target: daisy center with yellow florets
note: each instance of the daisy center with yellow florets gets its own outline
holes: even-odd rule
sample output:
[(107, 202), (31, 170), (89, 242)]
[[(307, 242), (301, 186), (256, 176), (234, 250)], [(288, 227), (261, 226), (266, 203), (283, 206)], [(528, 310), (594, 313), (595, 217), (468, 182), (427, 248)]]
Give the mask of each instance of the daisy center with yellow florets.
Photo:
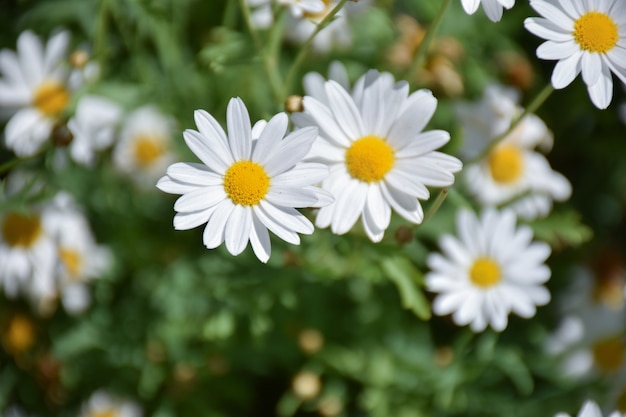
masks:
[(574, 22), (574, 38), (582, 50), (599, 53), (605, 53), (614, 48), (619, 40), (618, 26), (611, 17), (603, 13), (592, 11), (584, 14)]
[(79, 276), (82, 269), (82, 258), (80, 254), (77, 250), (63, 247), (59, 249), (59, 257), (64, 265), (67, 272), (71, 278), (76, 278)]
[(66, 107), (70, 98), (70, 94), (62, 83), (55, 81), (46, 81), (37, 88), (34, 94), (33, 105), (39, 110), (47, 116), (55, 116), (62, 112)]
[(509, 145), (504, 145), (493, 150), (488, 157), (488, 163), (492, 178), (497, 182), (500, 183), (510, 184), (516, 181), (521, 177), (524, 170), (524, 162), (522, 150), (517, 147)]
[(482, 288), (487, 288), (497, 284), (501, 281), (501, 273), (500, 268), (496, 262), (487, 257), (479, 257), (474, 262), (469, 271), (469, 276), (472, 283)]
[(142, 135), (136, 139), (133, 145), (133, 150), (136, 162), (140, 166), (145, 168), (153, 164), (155, 160), (162, 156), (167, 151), (163, 145), (163, 140), (146, 135)]
[(595, 363), (599, 369), (606, 373), (618, 371), (622, 366), (624, 364), (626, 345), (622, 337), (616, 336), (601, 340), (592, 347), (592, 351)]
[(4, 220), (2, 227), (2, 234), (3, 240), (13, 247), (28, 248), (32, 247), (41, 235), (42, 231), (41, 221), (39, 217), (35, 215), (29, 216), (17, 213), (9, 213)]
[(382, 181), (393, 166), (395, 161), (393, 148), (383, 139), (374, 135), (368, 135), (354, 141), (351, 146), (347, 149), (345, 157), (346, 165), (348, 173), (354, 178), (367, 183)]
[(224, 176), (224, 190), (233, 203), (244, 206), (253, 206), (258, 204), (265, 198), (270, 186), (270, 182), (269, 177), (263, 167), (257, 163), (246, 160), (242, 160), (234, 163), (229, 167)]

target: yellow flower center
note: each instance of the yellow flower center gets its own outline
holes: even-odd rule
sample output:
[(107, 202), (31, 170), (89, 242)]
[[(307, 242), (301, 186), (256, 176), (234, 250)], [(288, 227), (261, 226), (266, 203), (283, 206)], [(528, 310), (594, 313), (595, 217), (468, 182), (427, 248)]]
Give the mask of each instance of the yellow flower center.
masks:
[(151, 165), (160, 157), (164, 154), (166, 150), (163, 142), (160, 138), (147, 135), (141, 135), (136, 138), (133, 143), (133, 148), (135, 160), (140, 167), (145, 168)]
[(113, 408), (105, 408), (107, 409), (96, 410), (92, 411), (89, 415), (89, 417), (116, 417), (118, 416), (118, 412)]
[(43, 83), (36, 89), (33, 102), (34, 106), (47, 116), (55, 116), (64, 110), (69, 101), (70, 95), (64, 85), (56, 81), (47, 81)]
[(395, 161), (394, 155), (394, 151), (384, 139), (374, 135), (368, 135), (357, 140), (347, 149), (345, 157), (347, 170), (352, 177), (361, 181), (370, 183), (379, 181), (383, 179), (393, 166)]
[(75, 278), (79, 276), (82, 268), (82, 258), (80, 254), (77, 250), (62, 247), (59, 251), (59, 256), (64, 266), (70, 277)]
[(574, 26), (574, 36), (575, 40), (579, 45), (582, 50), (599, 53), (605, 53), (614, 48), (618, 41), (619, 37), (618, 26), (611, 17), (603, 13), (592, 11), (586, 13), (576, 20)]
[(20, 315), (15, 315), (10, 321), (6, 330), (5, 337), (5, 342), (9, 351), (16, 353), (20, 353), (29, 349), (34, 344), (34, 331), (32, 323), (27, 317)]
[(505, 145), (495, 148), (490, 154), (488, 158), (488, 163), (492, 178), (499, 183), (509, 184), (519, 179), (523, 172), (524, 168), (524, 162), (522, 150), (512, 145)]
[(270, 179), (266, 172), (262, 166), (254, 162), (246, 160), (242, 160), (231, 165), (224, 175), (224, 188), (227, 195), (232, 201), (235, 204), (246, 206), (250, 206), (257, 205), (266, 195), (269, 189), (270, 183)]
[(626, 347), (623, 339), (619, 336), (602, 340), (594, 345), (592, 349), (595, 364), (596, 364), (599, 369), (607, 373), (616, 371), (620, 369), (624, 362), (624, 356)]
[(499, 265), (489, 258), (484, 257), (480, 257), (476, 259), (469, 272), (469, 276), (472, 283), (483, 288), (488, 288), (498, 283), (501, 279), (501, 273)]
[(2, 234), (3, 240), (13, 247), (30, 248), (38, 239), (42, 233), (41, 221), (39, 217), (35, 215), (27, 216), (17, 213), (12, 212), (6, 216), (2, 225)]

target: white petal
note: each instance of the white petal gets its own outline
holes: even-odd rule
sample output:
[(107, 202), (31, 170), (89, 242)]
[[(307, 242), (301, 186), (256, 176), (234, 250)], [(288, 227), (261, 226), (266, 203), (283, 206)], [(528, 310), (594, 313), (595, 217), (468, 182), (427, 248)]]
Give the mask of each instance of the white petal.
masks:
[(252, 160), (265, 166), (270, 159), (275, 155), (287, 130), (288, 124), (288, 116), (284, 113), (279, 113), (270, 119), (259, 138), (252, 155)]
[(265, 198), (267, 201), (278, 206), (299, 208), (312, 207), (319, 201), (316, 194), (309, 190), (302, 188), (285, 188), (279, 187), (270, 189)]
[(583, 79), (585, 83), (589, 86), (595, 85), (600, 76), (602, 68), (602, 61), (599, 54), (595, 53), (583, 53), (581, 57), (581, 70)]
[(405, 146), (413, 140), (421, 132), (432, 117), (436, 109), (437, 101), (430, 91), (426, 90), (420, 90), (415, 92), (409, 97), (410, 103), (407, 107), (394, 123), (389, 132), (388, 137), (389, 142), (396, 148), (400, 148)]
[(329, 172), (326, 165), (318, 163), (302, 163), (296, 165), (294, 168), (276, 176), (271, 179), (271, 186), (288, 187), (299, 187), (317, 183), (321, 181), (327, 177)]
[(346, 92), (344, 88), (334, 81), (330, 80), (326, 83), (325, 87), (329, 100), (329, 106), (336, 119), (340, 124), (340, 126), (347, 136), (352, 139), (356, 139), (362, 137), (365, 133), (362, 119), (359, 111), (350, 95)]
[(216, 206), (206, 209), (195, 212), (177, 213), (174, 217), (173, 225), (176, 230), (187, 230), (192, 229), (201, 225), (207, 222), (212, 214), (216, 207)]
[(203, 187), (182, 195), (175, 203), (174, 208), (177, 212), (192, 212), (202, 210), (213, 206), (228, 198), (222, 186), (211, 186), (209, 187)]
[(253, 214), (252, 213), (252, 208), (239, 205), (235, 205), (226, 225), (225, 232), (225, 244), (228, 251), (235, 256), (239, 255), (246, 248), (251, 232)]
[(234, 161), (230, 153), (226, 154), (210, 146), (209, 139), (207, 138), (199, 132), (187, 128), (182, 134), (187, 145), (192, 151), (209, 169), (222, 174), (227, 170)]
[(246, 106), (239, 97), (230, 99), (227, 109), (227, 123), (230, 148), (233, 156), (236, 161), (243, 160), (249, 160), (251, 153), (251, 143), (252, 143), (250, 118)]
[(613, 84), (611, 74), (609, 69), (603, 66), (602, 68), (602, 72), (599, 77), (597, 83), (588, 87), (588, 91), (593, 104), (600, 109), (606, 109), (609, 105), (611, 103), (613, 91)]
[(351, 180), (342, 195), (335, 195), (336, 200), (331, 229), (333, 233), (341, 235), (347, 233), (355, 224), (362, 212), (368, 192), (369, 184), (356, 180)]
[(224, 184), (221, 176), (211, 171), (204, 165), (196, 163), (185, 163), (181, 162), (179, 163), (174, 163), (167, 168), (167, 173), (173, 180), (188, 184), (193, 184), (201, 186), (215, 186)]
[(268, 230), (257, 217), (256, 215), (252, 215), (252, 226), (250, 236), (250, 243), (255, 254), (261, 262), (266, 263), (269, 259), (271, 252), (271, 245)]
[(265, 168), (267, 174), (271, 177), (278, 175), (291, 168), (302, 160), (310, 150), (313, 143), (317, 137), (317, 128), (313, 127), (306, 127), (297, 130), (289, 135), (281, 142), (279, 150), (275, 154), (268, 158)]
[(224, 240), (225, 228), (231, 213), (234, 209), (235, 205), (229, 200), (225, 200), (218, 205), (217, 205), (206, 226), (203, 233), (203, 242), (206, 247), (210, 249), (213, 249), (221, 245)]
[(581, 71), (581, 63), (580, 63), (582, 52), (579, 52), (565, 59), (558, 61), (554, 69), (551, 79), (551, 81), (555, 89), (561, 89), (569, 85)]
[[(203, 136), (207, 138), (212, 145), (218, 147), (220, 154), (231, 154), (226, 134), (220, 124), (207, 112), (203, 110), (196, 110), (194, 113), (194, 120), (199, 131)], [(229, 158), (230, 161), (233, 158)]]
[(564, 59), (574, 54), (580, 50), (579, 46), (573, 40), (569, 40), (564, 42), (547, 41), (543, 43), (538, 47), (536, 52), (538, 57), (542, 59), (549, 60), (559, 60)]

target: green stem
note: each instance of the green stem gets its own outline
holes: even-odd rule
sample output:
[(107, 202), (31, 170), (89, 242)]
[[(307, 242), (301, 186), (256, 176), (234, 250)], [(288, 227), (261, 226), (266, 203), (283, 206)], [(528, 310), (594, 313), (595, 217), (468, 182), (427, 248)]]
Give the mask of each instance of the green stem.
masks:
[(299, 70), (300, 67), (304, 61), (310, 49), (312, 43), (318, 33), (328, 25), (348, 0), (340, 0), (338, 4), (329, 12), (317, 26), (315, 30), (303, 44), (287, 74), (285, 86), (283, 93), (283, 97), (286, 97), (291, 89), (295, 76)]
[(426, 222), (429, 219), (436, 213), (443, 203), (448, 195), (448, 188), (442, 188), (435, 200), (430, 206), (423, 219), (422, 224)]
[(41, 150), (34, 154), (23, 158), (16, 158), (8, 161), (0, 165), (0, 174), (3, 174), (13, 168), (27, 162), (32, 160), (40, 156), (46, 152), (49, 146), (44, 146)]
[(99, 67), (103, 74), (105, 67), (104, 63), (106, 59), (107, 51), (107, 43), (106, 39), (107, 33), (108, 3), (108, 0), (100, 0), (100, 6), (98, 12), (98, 16), (96, 24), (96, 30), (94, 42), (94, 50), (95, 50)]
[(252, 24), (250, 12), (245, 0), (239, 0), (239, 4), (249, 31), (256, 49), (262, 59), (265, 71), (273, 94), (279, 106), (282, 105), (283, 100), (282, 87), (282, 81), (278, 69), (277, 57), (273, 57), (268, 54), (263, 45), (258, 33)]
[(491, 153), (492, 150), (517, 128), (527, 115), (535, 113), (538, 109), (552, 93), (554, 89), (550, 83), (545, 86), (520, 115), (513, 120), (507, 130), (498, 136), (480, 153), (469, 161), (466, 164), (471, 164), (481, 160)]
[(237, 19), (237, 2), (233, 1), (228, 1), (227, 0), (222, 19), (222, 26), (231, 29), (235, 26)]
[(430, 26), (416, 53), (408, 74), (411, 80), (416, 71), (423, 66), (423, 64), (426, 59), (430, 46), (448, 8), (452, 0), (442, 0), (441, 6)]

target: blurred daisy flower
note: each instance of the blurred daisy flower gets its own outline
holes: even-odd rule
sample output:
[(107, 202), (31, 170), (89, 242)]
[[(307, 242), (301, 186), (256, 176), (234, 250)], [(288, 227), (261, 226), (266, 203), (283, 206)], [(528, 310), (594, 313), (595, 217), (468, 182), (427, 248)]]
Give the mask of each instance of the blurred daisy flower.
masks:
[(513, 7), (515, 3), (515, 0), (461, 0), (462, 5), (466, 13), (470, 14), (470, 15), (475, 13), (481, 3), (486, 14), (489, 19), (494, 22), (498, 22), (502, 18), (503, 12), (503, 8), (509, 9)]
[(5, 131), (5, 141), (7, 148), (13, 150), (18, 157), (31, 156), (40, 150), (49, 137), (54, 125), (69, 103), (72, 93), (67, 81), (69, 70), (66, 60), (66, 56), (70, 35), (67, 31), (60, 32), (50, 38), (44, 48), (40, 38), (30, 31), (26, 31), (20, 34), (17, 43), (17, 53), (6, 49), (0, 51), (0, 108), (13, 116), (8, 121)]
[(228, 251), (233, 255), (238, 255), (244, 250), (249, 240), (256, 256), (263, 262), (267, 262), (271, 250), (268, 229), (282, 239), (293, 244), (300, 244), (298, 233), (311, 234), (315, 227), (296, 208), (325, 206), (333, 201), (331, 194), (311, 185), (322, 181), (328, 174), (328, 168), (322, 164), (302, 162), (303, 157), (308, 153), (317, 136), (317, 128), (301, 129), (284, 137), (287, 131), (288, 119), (285, 113), (278, 113), (266, 123), (257, 124), (252, 130), (247, 109), (239, 98), (232, 98), (228, 104), (227, 113), (228, 135), (211, 115), (201, 109), (195, 112), (195, 121), (199, 131), (189, 130), (184, 131), (184, 139), (189, 147), (203, 163), (176, 163), (167, 168), (167, 175), (159, 180), (157, 187), (166, 193), (182, 194), (173, 207), (178, 213), (174, 219), (174, 227), (179, 230), (191, 229), (207, 222), (203, 238), (205, 246), (210, 249), (218, 247), (224, 242)]
[[(396, 83), (391, 75), (370, 71), (356, 86), (352, 96), (337, 82), (330, 80), (323, 84), (324, 90), (303, 99), (304, 112), (292, 115), (296, 126), (318, 126), (320, 135), (307, 158), (328, 164), (331, 173), (321, 186), (336, 196), (336, 202), (319, 210), (315, 224), (322, 228), (330, 226), (333, 233), (343, 234), (349, 231), (361, 216), (367, 237), (376, 242), (381, 240), (390, 222), (392, 209), (412, 223), (420, 224), (424, 215), (418, 199), (428, 199), (430, 194), (426, 186), (445, 187), (454, 183), (454, 174), (463, 167), (459, 159), (434, 151), (450, 141), (450, 133), (440, 130), (421, 132), (435, 112), (437, 101), (430, 91), (422, 90), (409, 94), (409, 85), (404, 82)], [(325, 97), (326, 103), (313, 97)]]
[(600, 109), (606, 109), (612, 100), (613, 86), (611, 71), (623, 82), (626, 83), (626, 49), (624, 49), (626, 36), (626, 2), (619, 0), (598, 1), (594, 0), (562, 0), (558, 2), (542, 0), (531, 0), (530, 4), (543, 18), (527, 18), (524, 23), (527, 30), (538, 36), (547, 40), (537, 50), (537, 56), (542, 59), (558, 60), (552, 75), (552, 85), (557, 89), (561, 89), (569, 85), (581, 71), (593, 104)]
[(78, 416), (83, 417), (141, 417), (143, 413), (140, 407), (134, 402), (127, 400), (116, 398), (104, 391), (97, 391), (92, 394), (88, 401), (84, 403)]
[(140, 187), (149, 188), (153, 187), (156, 180), (165, 173), (167, 166), (174, 161), (174, 154), (171, 148), (171, 138), (174, 124), (171, 119), (152, 106), (144, 106), (132, 112), (125, 121), (120, 132), (120, 136), (113, 153), (113, 161), (116, 168), (121, 172), (127, 175)]
[[(577, 415), (577, 417), (603, 417), (602, 411), (598, 405), (594, 401), (588, 400), (583, 404), (583, 406)], [(614, 411), (607, 417), (622, 417), (622, 414), (618, 411)], [(566, 413), (556, 413), (555, 417), (570, 417), (570, 415)]]
[(58, 257), (56, 274), (57, 278), (57, 290), (61, 297), (61, 301), (68, 312), (75, 314), (82, 312), (89, 306), (91, 299), (87, 284), (90, 280), (100, 277), (111, 263), (111, 254), (107, 248), (97, 245), (88, 222), (69, 194), (61, 192), (53, 200), (51, 213), (46, 220), (50, 223), (47, 228), (57, 244)]
[(483, 331), (488, 325), (498, 332), (507, 328), (508, 315), (512, 312), (524, 318), (530, 318), (536, 314), (536, 306), (548, 304), (551, 295), (543, 285), (550, 277), (550, 270), (544, 263), (550, 254), (549, 245), (539, 242), (531, 242), (533, 235), (532, 230), (525, 226), (516, 227), (516, 218), (514, 212), (507, 210), (500, 212), (491, 209), (485, 210), (480, 218), (468, 210), (459, 210), (457, 218), (457, 237), (445, 234), (439, 241), (444, 254), (433, 253), (428, 256), (427, 263), (431, 270), (426, 276), (426, 286), (428, 290), (439, 294), (435, 299), (432, 307), (435, 314), (440, 315), (452, 314), (453, 321), (460, 326), (469, 325), (474, 332)]
[(327, 7), (328, 0), (276, 0), (278, 4), (282, 5), (289, 8), (291, 15), (296, 18), (301, 18), (305, 16), (309, 16), (324, 12)]
[(104, 150), (113, 144), (115, 136), (117, 125), (122, 115), (122, 110), (120, 106), (106, 98), (90, 95), (81, 98), (78, 103), (76, 111), (73, 117), (68, 121), (68, 127), (72, 134), (73, 138), (69, 146), (70, 154), (73, 160), (83, 165), (90, 166), (94, 165), (96, 152)]
[[(529, 113), (517, 126), (513, 131), (509, 134), (482, 159), (465, 167), (464, 177), (470, 192), (482, 206), (497, 206), (505, 204), (516, 212), (518, 216), (528, 220), (547, 215), (552, 208), (552, 200), (563, 201), (571, 196), (571, 186), (565, 177), (553, 170), (544, 155), (534, 150), (537, 147), (549, 147), (552, 143), (552, 135), (544, 122), (535, 115)], [(464, 139), (461, 153), (468, 158), (475, 158), (483, 152), (485, 148), (507, 131), (514, 119), (522, 113), (522, 108), (517, 104), (519, 100), (516, 91), (496, 85), (489, 85), (481, 101), (474, 103), (459, 103), (456, 108), (464, 133)]]

